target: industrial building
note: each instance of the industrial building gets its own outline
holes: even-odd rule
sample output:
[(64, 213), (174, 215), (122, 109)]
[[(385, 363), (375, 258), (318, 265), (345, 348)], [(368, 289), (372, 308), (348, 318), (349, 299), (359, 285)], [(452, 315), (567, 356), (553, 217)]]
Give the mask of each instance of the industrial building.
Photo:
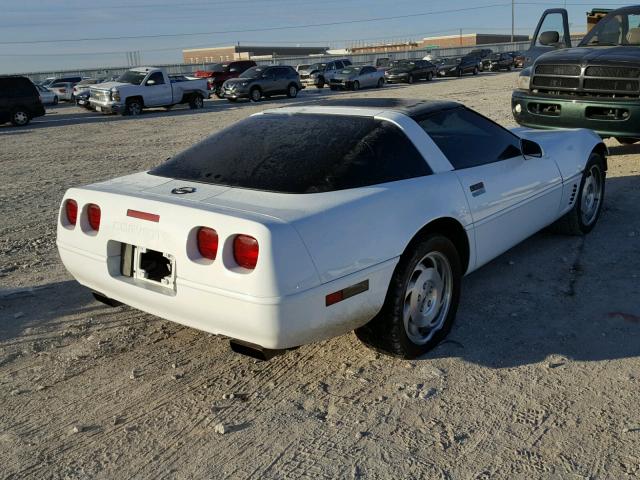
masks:
[(257, 58), (270, 58), (284, 56), (302, 56), (318, 54), (325, 54), (329, 47), (327, 46), (306, 46), (302, 47), (294, 46), (256, 46), (237, 45), (233, 46), (229, 46), (205, 48), (189, 49), (183, 50), (183, 62), (192, 64), (221, 62)]
[[(398, 51), (414, 50), (422, 50), (430, 48), (449, 48), (477, 46), (500, 43), (507, 43), (511, 42), (511, 34), (492, 34), (470, 33), (464, 34), (423, 38), (421, 41), (383, 44), (374, 44), (358, 46), (354, 46), (350, 48), (352, 53), (382, 53)], [(514, 35), (513, 42), (522, 42), (530, 40), (528, 35)]]

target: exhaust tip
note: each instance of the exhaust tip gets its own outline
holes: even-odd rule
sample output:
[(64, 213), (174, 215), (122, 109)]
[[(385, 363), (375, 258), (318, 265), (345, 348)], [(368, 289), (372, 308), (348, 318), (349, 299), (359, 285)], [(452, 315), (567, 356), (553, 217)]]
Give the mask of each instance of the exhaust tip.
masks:
[(238, 340), (230, 340), (230, 347), (233, 352), (240, 354), (262, 361), (267, 361), (278, 355), (280, 355), (286, 352), (286, 350), (272, 349), (267, 349), (260, 346)]

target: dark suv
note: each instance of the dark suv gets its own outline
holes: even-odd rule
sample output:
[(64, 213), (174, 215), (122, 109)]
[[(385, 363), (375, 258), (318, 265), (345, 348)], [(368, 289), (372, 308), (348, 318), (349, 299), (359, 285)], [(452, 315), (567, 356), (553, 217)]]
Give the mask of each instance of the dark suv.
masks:
[(513, 67), (514, 63), (514, 57), (509, 53), (494, 53), (489, 57), (489, 61), (485, 68), (491, 71), (495, 71), (504, 70), (511, 71)]
[(0, 124), (10, 122), (16, 126), (23, 126), (28, 124), (32, 118), (45, 115), (45, 109), (42, 103), (38, 92), (36, 88), (28, 78), (19, 76), (5, 76), (0, 78)]
[(215, 93), (218, 98), (223, 98), (222, 90), (222, 86), (225, 81), (234, 78), (236, 78), (248, 69), (256, 66), (256, 62), (249, 60), (244, 60), (240, 61), (235, 61), (227, 63), (215, 64), (208, 70), (202, 70), (196, 71), (195, 76), (199, 78), (207, 78), (208, 84), (208, 89), (214, 93)]
[(224, 96), (231, 102), (235, 102), (239, 98), (248, 98), (255, 102), (259, 101), (264, 97), (268, 97), (273, 95), (284, 94), (291, 98), (296, 97), (299, 91), (304, 88), (300, 81), (299, 76), (295, 69), (289, 66), (258, 66), (248, 69), (237, 78), (225, 81), (222, 88)]
[(388, 83), (407, 83), (411, 84), (418, 80), (424, 79), (428, 81), (432, 80), (437, 72), (437, 66), (426, 60), (417, 59), (413, 60), (409, 59), (410, 60), (400, 60), (392, 62), (389, 67), (385, 72), (385, 81)]

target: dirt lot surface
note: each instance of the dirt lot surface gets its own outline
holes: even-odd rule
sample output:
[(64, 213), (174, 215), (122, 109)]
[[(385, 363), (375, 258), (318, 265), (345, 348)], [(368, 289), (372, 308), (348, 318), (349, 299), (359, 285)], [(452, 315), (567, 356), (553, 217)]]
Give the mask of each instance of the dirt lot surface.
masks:
[(457, 99), (502, 123), (511, 126), (510, 91), (518, 74), (487, 75), (352, 93), (304, 91), (298, 100), (275, 100), (258, 104), (208, 101), (205, 109), (148, 112), (138, 118), (103, 116), (63, 104), (25, 128), (0, 127), (0, 477), (5, 478), (230, 478), (615, 479), (640, 477), (640, 145), (621, 146), (611, 139), (606, 208), (597, 228), (586, 238), (564, 237), (543, 231), (466, 278), (458, 318), (449, 338), (424, 359), (408, 362), (385, 357), (368, 350), (351, 334), (302, 348), (263, 363), (231, 353), (227, 340), (162, 320), (127, 307), (109, 308), (98, 303), (70, 277), (59, 260), (55, 244), (56, 214), (66, 188), (148, 169), (218, 129), (265, 108), (338, 95)]

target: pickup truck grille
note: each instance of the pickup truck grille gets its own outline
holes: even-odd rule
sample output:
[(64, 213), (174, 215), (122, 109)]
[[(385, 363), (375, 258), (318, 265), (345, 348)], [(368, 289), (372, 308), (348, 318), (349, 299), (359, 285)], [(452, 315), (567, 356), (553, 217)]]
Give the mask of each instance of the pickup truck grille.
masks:
[(307, 79), (311, 76), (308, 74), (300, 74), (300, 79)]
[(105, 102), (110, 100), (110, 93), (109, 91), (101, 90), (96, 90), (92, 89), (91, 88), (90, 93), (91, 98), (99, 102)]
[(564, 65), (543, 64), (536, 66), (531, 82), (532, 88), (540, 93), (553, 96), (562, 95), (594, 97), (609, 97), (638, 98), (640, 94), (640, 68), (636, 67), (616, 66), (589, 66), (584, 68), (579, 65)]

